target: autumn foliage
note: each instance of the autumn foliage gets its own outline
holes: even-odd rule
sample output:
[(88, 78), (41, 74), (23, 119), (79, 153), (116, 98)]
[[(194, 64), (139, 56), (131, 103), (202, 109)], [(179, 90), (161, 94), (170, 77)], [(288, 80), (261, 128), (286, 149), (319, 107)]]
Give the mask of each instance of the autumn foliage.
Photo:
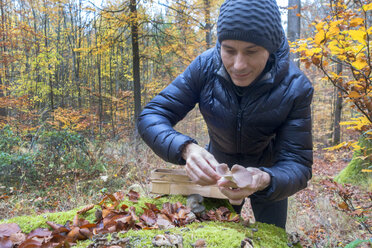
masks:
[[(297, 41), (293, 46), (295, 51), (301, 54), (300, 60), (308, 69), (312, 64), (322, 71), (325, 77), (323, 79), (330, 82), (342, 91), (342, 97), (348, 102), (352, 103), (352, 107), (361, 114), (342, 124), (359, 131), (369, 137), (372, 137), (372, 79), (371, 75), (372, 69), (372, 39), (371, 41), (372, 30), (371, 23), (368, 17), (371, 13), (372, 7), (372, 3), (366, 0), (350, 1), (339, 0), (337, 1), (330, 1), (329, 8), (329, 15), (323, 19), (313, 21), (312, 25), (315, 30), (315, 36)], [(342, 65), (343, 71), (337, 74), (335, 69), (337, 64)]]

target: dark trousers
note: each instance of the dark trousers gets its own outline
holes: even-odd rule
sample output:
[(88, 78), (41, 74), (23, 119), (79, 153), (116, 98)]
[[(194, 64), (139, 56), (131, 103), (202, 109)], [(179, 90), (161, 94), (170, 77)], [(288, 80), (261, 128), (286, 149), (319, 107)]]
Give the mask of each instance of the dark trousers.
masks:
[[(283, 200), (272, 202), (263, 202), (256, 199), (252, 197), (251, 199), (251, 203), (254, 214), (256, 221), (269, 224), (273, 224), (284, 229), (285, 229), (287, 217), (288, 200), (287, 198)], [(240, 205), (232, 205), (236, 212), (240, 214), (244, 201), (243, 204), (239, 206)]]

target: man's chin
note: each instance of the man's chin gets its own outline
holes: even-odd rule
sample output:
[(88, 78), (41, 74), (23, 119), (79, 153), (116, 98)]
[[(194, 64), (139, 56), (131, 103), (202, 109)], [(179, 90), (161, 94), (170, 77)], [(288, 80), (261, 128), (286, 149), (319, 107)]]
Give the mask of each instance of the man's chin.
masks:
[(232, 80), (234, 84), (235, 85), (241, 87), (245, 87), (249, 86), (252, 82), (252, 80), (243, 80), (245, 81), (241, 80)]

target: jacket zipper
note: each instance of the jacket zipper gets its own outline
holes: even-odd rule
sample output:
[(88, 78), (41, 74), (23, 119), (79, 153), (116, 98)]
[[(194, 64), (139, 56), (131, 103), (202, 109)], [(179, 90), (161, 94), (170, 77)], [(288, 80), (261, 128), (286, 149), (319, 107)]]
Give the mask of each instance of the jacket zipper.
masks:
[(241, 153), (241, 133), (242, 117), (242, 110), (240, 106), (238, 111), (237, 118), (237, 152), (240, 153)]

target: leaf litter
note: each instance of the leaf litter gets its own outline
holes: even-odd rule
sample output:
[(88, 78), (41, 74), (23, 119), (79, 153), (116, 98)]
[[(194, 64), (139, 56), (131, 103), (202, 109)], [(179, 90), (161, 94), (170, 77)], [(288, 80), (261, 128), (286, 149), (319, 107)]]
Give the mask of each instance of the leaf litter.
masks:
[[(205, 211), (197, 216), (192, 212), (190, 207), (186, 206), (179, 202), (173, 203), (165, 202), (160, 210), (156, 205), (151, 203), (145, 203), (142, 215), (138, 216), (135, 206), (128, 206), (121, 203), (126, 197), (135, 204), (139, 201), (139, 193), (132, 190), (126, 195), (122, 192), (117, 192), (114, 194), (106, 194), (98, 204), (95, 214), (96, 219), (92, 223), (81, 217), (84, 214), (95, 207), (94, 203), (84, 207), (78, 211), (72, 221), (67, 221), (64, 225), (48, 221), (46, 223), (50, 228), (38, 228), (33, 230), (27, 234), (23, 233), (18, 225), (14, 223), (10, 223), (0, 224), (0, 247), (5, 248), (18, 246), (20, 248), (28, 247), (41, 248), (58, 247), (62, 248), (71, 247), (81, 240), (95, 240), (99, 243), (103, 236), (112, 233), (118, 233), (133, 230), (167, 229), (175, 227), (180, 227), (195, 222), (209, 221), (236, 222), (240, 221), (239, 215), (233, 214), (227, 207), (220, 207), (213, 210)], [(166, 235), (154, 237), (153, 244), (169, 243), (173, 245), (182, 241), (182, 237), (166, 234)], [(121, 239), (114, 241), (118, 244), (128, 242), (128, 239)], [(91, 247), (100, 247), (92, 245)]]

